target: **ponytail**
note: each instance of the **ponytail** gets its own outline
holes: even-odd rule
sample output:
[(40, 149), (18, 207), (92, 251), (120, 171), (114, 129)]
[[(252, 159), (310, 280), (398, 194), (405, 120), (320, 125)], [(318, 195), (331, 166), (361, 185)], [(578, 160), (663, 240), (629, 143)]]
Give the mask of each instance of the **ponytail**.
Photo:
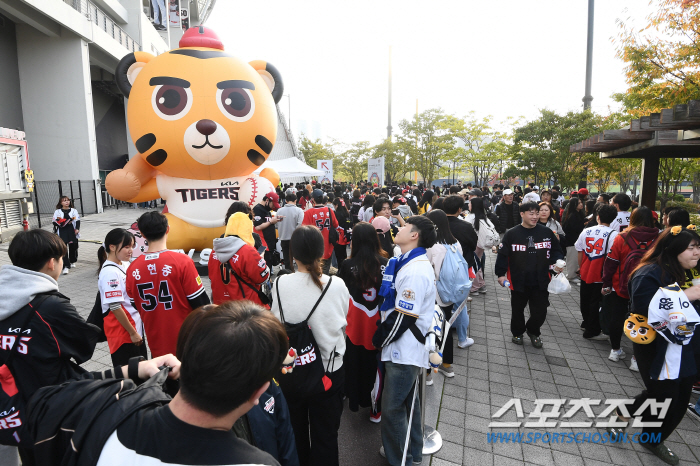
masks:
[(110, 231), (106, 236), (102, 244), (97, 252), (99, 266), (97, 272), (98, 276), (104, 263), (107, 260), (111, 244), (117, 247), (115, 249), (117, 252), (127, 245), (133, 245), (135, 241), (135, 238), (133, 234), (126, 230), (121, 228), (117, 228)]

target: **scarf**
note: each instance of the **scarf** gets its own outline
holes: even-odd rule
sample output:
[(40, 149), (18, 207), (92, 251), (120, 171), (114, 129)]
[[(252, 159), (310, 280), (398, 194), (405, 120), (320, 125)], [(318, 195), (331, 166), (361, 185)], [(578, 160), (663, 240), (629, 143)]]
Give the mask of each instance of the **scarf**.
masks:
[(426, 249), (422, 247), (417, 247), (408, 252), (397, 257), (391, 258), (386, 265), (379, 293), (380, 296), (384, 297), (384, 300), (380, 307), (380, 311), (387, 311), (393, 309), (395, 306), (396, 293), (395, 284), (396, 277), (401, 268), (415, 258), (426, 253)]
[(700, 317), (678, 284), (675, 283), (669, 286), (659, 288), (649, 304), (647, 321), (667, 343), (665, 351), (664, 362), (657, 380), (678, 379), (680, 371), (682, 348), (690, 342), (694, 333), (695, 327), (700, 321)]

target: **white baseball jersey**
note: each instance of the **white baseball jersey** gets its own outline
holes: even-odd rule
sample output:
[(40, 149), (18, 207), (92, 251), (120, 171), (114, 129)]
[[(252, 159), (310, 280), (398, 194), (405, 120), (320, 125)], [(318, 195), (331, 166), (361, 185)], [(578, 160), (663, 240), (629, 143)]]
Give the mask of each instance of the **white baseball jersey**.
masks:
[(266, 193), (274, 191), (274, 187), (270, 181), (260, 176), (251, 174), (245, 177), (234, 177), (225, 179), (209, 180), (197, 180), (171, 177), (164, 175), (157, 175), (156, 181), (160, 197), (166, 200), (169, 213), (192, 225), (203, 228), (213, 228), (223, 226), (226, 212), (234, 201), (243, 201), (252, 207), (261, 202)]
[(609, 226), (614, 230), (618, 232), (622, 232), (629, 226), (631, 213), (627, 211), (619, 211), (616, 218)]

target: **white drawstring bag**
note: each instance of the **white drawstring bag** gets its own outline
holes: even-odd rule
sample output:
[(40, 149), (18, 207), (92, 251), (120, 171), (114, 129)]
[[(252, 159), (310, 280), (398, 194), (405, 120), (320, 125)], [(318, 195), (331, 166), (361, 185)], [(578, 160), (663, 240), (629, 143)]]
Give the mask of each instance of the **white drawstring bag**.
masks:
[(554, 294), (562, 294), (567, 293), (571, 290), (571, 286), (564, 273), (558, 273), (553, 277), (548, 286), (548, 292)]

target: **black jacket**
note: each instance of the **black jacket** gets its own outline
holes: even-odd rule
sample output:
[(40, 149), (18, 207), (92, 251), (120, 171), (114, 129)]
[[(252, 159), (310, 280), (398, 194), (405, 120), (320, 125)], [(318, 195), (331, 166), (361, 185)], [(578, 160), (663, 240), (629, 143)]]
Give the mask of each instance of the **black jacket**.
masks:
[(562, 223), (562, 229), (564, 230), (565, 236), (562, 247), (574, 246), (585, 226), (585, 216), (576, 213), (572, 213), (567, 219), (565, 223)]
[[(256, 204), (253, 209), (253, 223), (256, 227), (264, 223), (271, 221), (272, 217), (270, 209), (261, 204)], [(275, 249), (276, 241), (276, 226), (271, 224), (261, 231), (260, 231), (267, 245), (269, 251), (273, 251)]]
[[(22, 340), (27, 349), (19, 348), (19, 352), (15, 355), (10, 367), (20, 391), (27, 401), (35, 391), (43, 387), (62, 383), (86, 372), (79, 365), (91, 359), (100, 332), (99, 328), (85, 322), (67, 297), (54, 290), (35, 312), (35, 316), (30, 321), (23, 333), (28, 340)], [(11, 329), (21, 327), (29, 310), (17, 312), (0, 322), (0, 338), (13, 336)], [(0, 361), (4, 361), (9, 354), (4, 345), (0, 345)]]
[(557, 238), (550, 229), (538, 223), (532, 230), (519, 225), (507, 231), (501, 241), (495, 266), (495, 273), (497, 277), (506, 276), (511, 285), (511, 289), (520, 292), (526, 291), (528, 279), (527, 274), (536, 274), (538, 288), (546, 291), (550, 280), (550, 266), (560, 259), (564, 259), (564, 254)]
[(458, 240), (462, 248), (463, 256), (469, 266), (474, 267), (476, 264), (474, 252), (475, 251), (478, 239), (477, 234), (474, 228), (470, 223), (455, 216), (448, 216), (448, 221), (452, 235)]
[[(507, 220), (506, 211), (504, 207), (503, 208), (504, 203), (502, 202), (496, 206), (495, 212), (499, 220), (498, 229), (498, 233), (504, 233), (507, 229)], [(519, 205), (514, 200), (512, 203), (513, 209), (512, 213), (513, 221), (513, 226), (521, 225), (521, 219), (519, 211)]]

